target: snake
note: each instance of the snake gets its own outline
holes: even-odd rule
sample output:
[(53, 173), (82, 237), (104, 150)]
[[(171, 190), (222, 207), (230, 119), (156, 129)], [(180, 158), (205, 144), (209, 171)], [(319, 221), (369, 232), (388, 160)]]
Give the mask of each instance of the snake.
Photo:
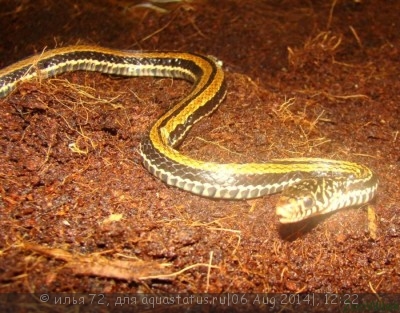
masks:
[(177, 102), (153, 124), (149, 132), (140, 143), (139, 150), (145, 168), (153, 175), (168, 185), (176, 187), (203, 197), (218, 199), (250, 199), (281, 192), (276, 205), (276, 213), (280, 222), (284, 224), (293, 223), (348, 207), (360, 206), (369, 202), (375, 197), (378, 186), (378, 176), (365, 165), (348, 161), (325, 158), (302, 157), (275, 159), (257, 163), (222, 163), (199, 160), (179, 152), (179, 146), (193, 125), (216, 110), (224, 99), (227, 92), (227, 85), (222, 63), (216, 57), (199, 54), (173, 51), (138, 51), (113, 49), (96, 46), (79, 45), (63, 47), (44, 51), (10, 65), (0, 70), (0, 98), (5, 98), (22, 82), (34, 79), (43, 79), (74, 71), (93, 71), (113, 75), (132, 77), (151, 76), (186, 80), (192, 84), (191, 90)]

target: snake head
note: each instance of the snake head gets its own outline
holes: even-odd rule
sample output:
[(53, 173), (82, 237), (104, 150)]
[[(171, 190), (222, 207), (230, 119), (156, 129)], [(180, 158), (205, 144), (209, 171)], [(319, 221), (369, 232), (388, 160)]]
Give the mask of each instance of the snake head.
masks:
[(290, 223), (297, 222), (315, 215), (322, 214), (324, 210), (323, 203), (318, 200), (321, 196), (321, 186), (323, 186), (325, 181), (323, 178), (317, 178), (315, 179), (306, 179), (288, 187), (288, 188), (284, 190), (277, 204), (276, 213), (280, 218), (280, 223)]

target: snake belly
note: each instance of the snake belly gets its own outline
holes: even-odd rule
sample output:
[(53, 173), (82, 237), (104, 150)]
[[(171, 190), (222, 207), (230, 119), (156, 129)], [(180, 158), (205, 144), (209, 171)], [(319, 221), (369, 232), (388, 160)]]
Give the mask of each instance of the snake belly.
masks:
[(187, 80), (193, 84), (191, 91), (155, 122), (148, 135), (140, 144), (140, 152), (146, 169), (167, 184), (205, 197), (227, 199), (250, 199), (283, 191), (278, 203), (276, 211), (282, 223), (291, 223), (346, 207), (364, 204), (374, 198), (378, 185), (378, 178), (369, 168), (361, 164), (346, 161), (316, 158), (298, 158), (276, 159), (263, 163), (219, 163), (197, 160), (179, 152), (177, 148), (191, 127), (201, 119), (216, 110), (226, 95), (226, 85), (222, 65), (213, 57), (191, 53), (173, 52), (158, 52), (124, 51), (92, 46), (72, 46), (47, 51), (18, 62), (0, 70), (0, 97), (5, 97), (13, 91), (19, 83), (39, 77), (41, 79), (72, 71), (93, 71), (115, 75), (136, 77), (140, 76), (169, 77)]

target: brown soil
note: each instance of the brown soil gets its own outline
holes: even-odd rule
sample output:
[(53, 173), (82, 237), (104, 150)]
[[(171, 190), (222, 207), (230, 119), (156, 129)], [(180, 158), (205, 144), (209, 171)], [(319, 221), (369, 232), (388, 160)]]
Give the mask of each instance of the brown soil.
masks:
[(378, 1), (196, 1), (164, 5), (165, 13), (133, 6), (137, 1), (20, 0), (0, 2), (0, 66), (3, 67), (43, 49), (79, 43), (94, 44), (121, 49), (170, 50), (189, 51), (213, 55), (224, 61), (228, 84), (228, 97), (217, 112), (194, 127), (183, 144), (182, 151), (201, 159), (223, 161), (264, 161), (271, 158), (309, 156), (350, 160), (368, 165), (379, 175), (380, 185), (374, 206), (346, 209), (330, 215), (287, 226), (280, 225), (274, 210), (279, 194), (251, 201), (220, 201), (202, 198), (165, 185), (150, 175), (142, 166), (137, 147), (153, 122), (191, 87), (187, 82), (147, 78), (123, 79), (85, 72), (65, 74), (53, 79), (22, 84), (12, 95), (0, 100), (0, 215), (0, 292), (247, 292), (336, 292), (391, 293), (400, 291), (400, 95), (400, 49), (399, 23), (400, 1)]

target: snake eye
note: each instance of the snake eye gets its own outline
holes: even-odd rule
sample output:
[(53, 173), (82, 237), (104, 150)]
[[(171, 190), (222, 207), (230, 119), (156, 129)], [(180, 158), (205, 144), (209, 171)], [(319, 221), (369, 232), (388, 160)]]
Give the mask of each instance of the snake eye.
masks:
[(308, 209), (312, 209), (313, 205), (314, 205), (314, 201), (312, 197), (310, 196), (306, 196), (303, 198), (303, 202), (304, 208)]

